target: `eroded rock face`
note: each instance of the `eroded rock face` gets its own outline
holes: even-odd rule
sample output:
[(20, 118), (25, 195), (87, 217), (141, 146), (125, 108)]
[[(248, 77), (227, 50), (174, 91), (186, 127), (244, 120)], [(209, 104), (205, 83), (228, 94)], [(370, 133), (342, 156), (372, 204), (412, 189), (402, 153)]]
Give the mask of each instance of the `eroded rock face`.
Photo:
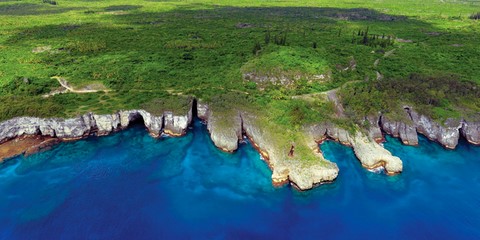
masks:
[(205, 121), (209, 120), (208, 119), (208, 116), (209, 108), (208, 104), (204, 103), (200, 101), (198, 101), (197, 104), (197, 114), (199, 118)]
[(185, 135), (189, 125), (191, 124), (192, 118), (192, 109), (191, 107), (187, 114), (183, 115), (175, 115), (171, 112), (167, 110), (164, 114), (164, 132), (169, 135), (174, 136), (180, 136)]
[[(276, 184), (291, 182), (301, 190), (307, 190), (320, 183), (332, 181), (338, 176), (339, 169), (335, 163), (327, 161), (319, 150), (316, 142), (323, 141), (327, 136), (344, 144), (353, 147), (355, 154), (364, 167), (371, 169), (382, 167), (390, 174), (400, 173), (403, 169), (402, 161), (376, 142), (383, 137), (381, 132), (380, 127), (387, 133), (396, 137), (400, 137), (405, 144), (414, 145), (418, 144), (417, 131), (449, 148), (454, 148), (458, 143), (460, 133), (471, 143), (480, 145), (480, 121), (459, 121), (450, 119), (443, 124), (438, 124), (428, 117), (418, 114), (410, 109), (405, 113), (408, 121), (394, 121), (384, 115), (365, 117), (367, 134), (359, 131), (354, 135), (343, 129), (330, 124), (318, 124), (305, 127), (305, 141), (296, 139), (294, 143), (280, 143), (286, 146), (280, 145), (276, 138), (283, 135), (268, 133), (263, 125), (259, 125), (258, 116), (244, 112), (218, 113), (214, 112), (207, 104), (198, 102), (197, 106), (198, 116), (207, 122), (207, 127), (216, 146), (225, 151), (235, 151), (244, 131), (272, 169), (272, 181)], [(87, 114), (75, 118), (65, 119), (59, 119), (55, 118), (45, 119), (25, 117), (19, 117), (0, 123), (0, 143), (25, 135), (41, 135), (63, 140), (73, 140), (83, 138), (92, 134), (106, 135), (118, 130), (127, 128), (132, 122), (142, 119), (152, 136), (159, 137), (163, 132), (175, 136), (180, 136), (185, 134), (192, 120), (192, 108), (184, 114), (176, 115), (171, 112), (165, 112), (159, 117), (143, 110), (120, 111), (116, 113), (107, 115)], [(290, 155), (289, 151), (293, 145), (307, 149), (311, 149), (317, 160), (305, 160), (300, 151)]]
[(381, 129), (379, 125), (380, 119), (381, 116), (379, 115), (377, 116), (367, 116), (364, 120), (367, 126), (367, 129), (369, 137), (374, 140), (378, 142), (380, 142), (384, 140), (383, 135)]
[[(39, 119), (38, 125), (40, 130), (40, 134), (44, 136), (48, 136), (67, 139), (77, 139), (81, 138), (90, 134), (92, 128), (96, 125), (92, 115), (88, 114), (80, 117), (69, 119), (49, 119), (43, 120)], [(85, 119), (90, 120), (86, 122)]]
[(469, 143), (477, 145), (480, 145), (480, 121), (475, 122), (471, 121), (464, 120), (462, 124), (461, 132), (462, 134)]
[(120, 117), (118, 113), (114, 114), (108, 115), (93, 115), (94, 120), (95, 119), (97, 130), (98, 130), (97, 135), (100, 136), (105, 136), (110, 134), (114, 131), (120, 128)]
[(438, 123), (434, 121), (430, 118), (424, 115), (419, 114), (412, 110), (408, 110), (413, 121), (416, 126), (418, 132), (424, 135), (428, 138), (433, 141), (437, 141), (446, 148), (453, 149), (457, 146), (460, 134), (459, 130), (462, 126), (462, 122), (460, 120), (448, 119), (443, 125)]
[(140, 118), (143, 119), (145, 126), (148, 130), (150, 135), (154, 137), (158, 137), (161, 135), (163, 126), (163, 115), (159, 116), (155, 116), (143, 110), (132, 110), (128, 111), (121, 111), (119, 112), (120, 122), (121, 128), (124, 129), (128, 127), (130, 123), (139, 120)]
[(330, 126), (327, 126), (327, 135), (332, 139), (339, 142), (344, 145), (349, 146), (351, 146), (351, 141), (349, 135), (349, 133), (345, 130), (332, 125), (328, 125)]
[(227, 114), (218, 114), (213, 111), (209, 111), (208, 116), (207, 128), (210, 133), (211, 138), (215, 145), (216, 146), (224, 151), (228, 152), (232, 152), (238, 149), (238, 141), (242, 139), (242, 121), (241, 117), (239, 113)]
[[(380, 121), (381, 128), (388, 134), (394, 137), (400, 138), (405, 145), (414, 145), (412, 146), (418, 145), (418, 141), (417, 130), (412, 121), (405, 122), (401, 121), (395, 121), (391, 119), (386, 115), (382, 115)], [(405, 112), (405, 119), (411, 120), (410, 116)]]
[(45, 119), (30, 117), (20, 117), (5, 121), (0, 124), (0, 143), (4, 142), (11, 139), (25, 135), (38, 135), (54, 137), (65, 140), (74, 140), (82, 138), (92, 134), (96, 134), (100, 136), (108, 135), (113, 132), (127, 127), (131, 122), (136, 120), (141, 116), (144, 120), (145, 124), (152, 135), (159, 136), (163, 126), (163, 120), (162, 116), (158, 117), (151, 114), (143, 110), (133, 110), (129, 111), (121, 111), (117, 113), (105, 115), (87, 114), (75, 118), (65, 119), (61, 119), (55, 118)]
[(325, 124), (315, 124), (308, 126), (305, 128), (305, 132), (313, 139), (312, 144), (316, 144), (315, 145), (324, 141), (327, 137), (327, 125)]
[(34, 135), (39, 132), (38, 123), (39, 119), (35, 118), (20, 117), (16, 118), (0, 123), (0, 142), (4, 142), (6, 140), (22, 135)]
[(386, 133), (401, 139), (404, 144), (409, 145), (418, 145), (418, 138), (417, 133), (419, 133), (449, 149), (454, 149), (458, 144), (460, 134), (467, 139), (467, 141), (473, 144), (480, 144), (480, 121), (470, 121), (455, 119), (448, 119), (443, 123), (439, 123), (427, 116), (418, 113), (409, 107), (406, 107), (404, 116), (406, 120), (400, 121), (396, 121), (389, 118), (388, 115), (382, 115), (380, 121), (380, 127)]

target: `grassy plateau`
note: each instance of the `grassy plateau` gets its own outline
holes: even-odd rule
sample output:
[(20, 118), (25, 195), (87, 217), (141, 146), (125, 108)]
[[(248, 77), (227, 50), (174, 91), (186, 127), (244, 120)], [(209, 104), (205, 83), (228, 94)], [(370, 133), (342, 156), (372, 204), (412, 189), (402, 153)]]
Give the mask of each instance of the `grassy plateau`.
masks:
[[(480, 3), (473, 1), (408, 0), (334, 1), (328, 0), (275, 1), (137, 0), (57, 0), (0, 0), (0, 121), (18, 116), (71, 117), (88, 112), (111, 113), (117, 110), (138, 108), (153, 109), (158, 103), (176, 108), (186, 97), (194, 97), (218, 105), (218, 109), (246, 108), (264, 112), (269, 124), (294, 131), (305, 124), (324, 121), (336, 121), (340, 124), (349, 125), (369, 114), (395, 112), (403, 105), (410, 105), (439, 121), (451, 117), (464, 117), (477, 118), (480, 111)], [(335, 120), (333, 105), (326, 101), (326, 92), (337, 88), (349, 120)], [(66, 81), (76, 92), (62, 89), (59, 79)]]

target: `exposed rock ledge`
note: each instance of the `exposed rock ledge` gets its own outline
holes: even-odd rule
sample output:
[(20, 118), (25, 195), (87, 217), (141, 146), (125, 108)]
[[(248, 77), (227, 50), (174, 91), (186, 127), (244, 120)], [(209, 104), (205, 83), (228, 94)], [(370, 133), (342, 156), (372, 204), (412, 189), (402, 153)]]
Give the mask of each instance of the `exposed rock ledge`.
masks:
[(102, 115), (93, 114), (89, 113), (76, 118), (66, 119), (53, 118), (47, 119), (28, 117), (18, 117), (0, 123), (0, 143), (19, 137), (26, 135), (38, 135), (54, 137), (63, 140), (74, 140), (83, 138), (92, 135), (103, 136), (119, 130), (124, 129), (132, 122), (143, 119), (145, 125), (151, 135), (158, 138), (162, 133), (178, 136), (185, 134), (188, 127), (192, 120), (192, 110), (188, 111), (185, 115), (174, 115), (170, 112), (166, 112), (160, 116), (155, 116), (144, 110), (130, 110), (128, 111), (120, 111), (114, 114)]
[[(270, 133), (265, 131), (259, 124), (258, 116), (245, 112), (237, 112), (229, 116), (221, 116), (222, 120), (228, 122), (227, 124), (217, 124), (218, 118), (209, 106), (200, 102), (198, 104), (198, 116), (207, 122), (207, 126), (214, 144), (225, 151), (233, 151), (237, 149), (238, 143), (242, 130), (269, 165), (272, 170), (272, 180), (274, 184), (281, 184), (289, 182), (301, 190), (311, 189), (316, 185), (321, 183), (333, 181), (338, 175), (339, 170), (336, 164), (325, 159), (318, 147), (318, 143), (329, 137), (338, 141), (345, 145), (353, 147), (356, 155), (364, 167), (371, 169), (384, 168), (388, 174), (394, 174), (402, 172), (402, 162), (398, 157), (394, 157), (390, 152), (378, 144), (374, 139), (359, 132), (355, 137), (351, 137), (347, 131), (332, 125), (313, 125), (305, 128), (305, 141), (299, 140), (294, 143), (296, 148), (303, 147), (309, 148), (316, 157), (316, 161), (301, 159), (305, 157), (297, 154), (293, 156), (287, 156), (292, 145), (284, 146), (280, 146), (275, 143), (275, 137)], [(381, 134), (380, 129), (377, 131)]]
[[(276, 144), (270, 133), (265, 131), (259, 126), (257, 116), (243, 112), (241, 116), (243, 120), (243, 130), (268, 163), (272, 170), (272, 181), (276, 184), (281, 184), (290, 181), (300, 190), (307, 190), (312, 188), (316, 185), (326, 182), (330, 182), (336, 179), (339, 170), (336, 164), (326, 160), (316, 146), (311, 150), (315, 155), (317, 159), (305, 161), (301, 155), (287, 156), (291, 146), (280, 146)], [(297, 147), (308, 146), (308, 142), (296, 142)]]
[(480, 145), (480, 121), (470, 121), (463, 119), (447, 119), (445, 122), (441, 123), (435, 121), (429, 117), (418, 113), (409, 107), (406, 107), (402, 113), (405, 120), (399, 121), (392, 120), (386, 115), (381, 115), (380, 124), (381, 128), (388, 134), (401, 139), (404, 144), (409, 145), (418, 145), (418, 139), (417, 132), (425, 136), (429, 139), (437, 142), (446, 148), (451, 149), (455, 149), (458, 144), (460, 136), (461, 135), (471, 144)]
[(462, 124), (461, 132), (462, 134), (469, 143), (477, 145), (480, 145), (480, 121), (475, 122), (464, 120)]
[(405, 110), (400, 114), (406, 119), (402, 121), (395, 121), (391, 119), (388, 115), (382, 115), (380, 118), (380, 125), (383, 130), (388, 134), (394, 136), (392, 137), (400, 138), (404, 145), (411, 145), (413, 146), (418, 145), (418, 141), (417, 130), (409, 114)]
[(241, 140), (243, 136), (242, 131), (242, 120), (239, 112), (234, 110), (227, 112), (220, 112), (211, 110), (208, 105), (203, 103), (197, 103), (197, 109), (198, 115), (202, 120), (207, 122), (207, 128), (210, 133), (211, 138), (216, 147), (221, 149), (226, 152), (232, 152), (237, 150), (239, 140)]
[(365, 168), (370, 169), (384, 168), (388, 175), (393, 175), (402, 172), (403, 168), (402, 162), (399, 157), (394, 156), (387, 150), (374, 141), (359, 132), (357, 132), (355, 136), (351, 141), (352, 146), (354, 150), (355, 154)]
[(344, 145), (352, 147), (357, 158), (365, 168), (372, 170), (382, 168), (390, 175), (394, 175), (403, 172), (403, 164), (399, 157), (394, 156), (387, 150), (377, 143), (374, 137), (363, 134), (361, 131), (356, 131), (355, 136), (351, 136), (349, 132), (341, 128), (329, 124), (327, 125), (318, 125), (310, 126), (307, 131), (313, 138), (317, 142), (321, 142), (327, 137), (339, 142)]

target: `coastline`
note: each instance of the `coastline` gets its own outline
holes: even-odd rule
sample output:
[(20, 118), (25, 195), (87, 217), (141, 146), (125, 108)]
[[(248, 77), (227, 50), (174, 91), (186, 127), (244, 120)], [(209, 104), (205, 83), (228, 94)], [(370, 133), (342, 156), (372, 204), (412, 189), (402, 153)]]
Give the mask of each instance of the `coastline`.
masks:
[(305, 128), (303, 135), (307, 136), (305, 141), (297, 141), (295, 145), (309, 147), (318, 160), (311, 162), (301, 160), (306, 156), (296, 155), (294, 160), (287, 156), (285, 146), (278, 146), (271, 142), (271, 135), (262, 131), (262, 126), (256, 120), (257, 116), (246, 112), (234, 111), (235, 115), (231, 117), (230, 125), (222, 126), (215, 123), (215, 115), (208, 104), (192, 100), (190, 109), (182, 114), (175, 114), (170, 111), (166, 111), (160, 115), (154, 115), (144, 110), (137, 110), (119, 111), (113, 114), (99, 115), (89, 113), (72, 119), (47, 119), (24, 117), (18, 117), (0, 123), (0, 147), (6, 154), (0, 156), (0, 162), (19, 155), (28, 155), (48, 149), (52, 146), (61, 142), (80, 140), (92, 136), (105, 136), (127, 128), (134, 122), (142, 121), (151, 136), (157, 138), (164, 134), (174, 137), (179, 137), (186, 134), (195, 114), (206, 123), (211, 139), (220, 150), (227, 152), (233, 152), (237, 150), (239, 142), (244, 136), (248, 137), (254, 147), (261, 155), (272, 171), (272, 185), (279, 186), (290, 183), (300, 190), (308, 190), (320, 184), (334, 181), (338, 175), (338, 167), (333, 163), (325, 159), (322, 152), (318, 149), (318, 144), (327, 139), (331, 139), (353, 148), (356, 156), (364, 168), (371, 170), (383, 168), (387, 175), (396, 175), (403, 171), (402, 161), (393, 155), (378, 143), (380, 138), (384, 139), (383, 133), (400, 139), (404, 145), (418, 145), (418, 133), (424, 135), (429, 139), (437, 142), (448, 149), (455, 149), (460, 137), (464, 137), (469, 143), (479, 145), (480, 123), (476, 122), (458, 121), (449, 120), (445, 125), (437, 123), (425, 116), (418, 114), (409, 108), (405, 110), (411, 118), (412, 122), (391, 121), (384, 115), (377, 116), (378, 122), (371, 122), (367, 129), (359, 130), (353, 135), (345, 130), (331, 124), (319, 124)]

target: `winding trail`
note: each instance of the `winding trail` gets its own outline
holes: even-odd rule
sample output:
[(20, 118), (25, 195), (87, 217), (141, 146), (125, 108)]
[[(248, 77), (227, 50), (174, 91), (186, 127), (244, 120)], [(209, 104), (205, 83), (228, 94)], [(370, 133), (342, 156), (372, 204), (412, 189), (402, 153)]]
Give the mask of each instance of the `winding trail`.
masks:
[(75, 89), (69, 84), (65, 78), (57, 76), (54, 76), (50, 78), (52, 79), (56, 79), (63, 89), (55, 90), (47, 94), (43, 95), (44, 99), (58, 94), (61, 94), (69, 92), (82, 94), (85, 93), (108, 92), (110, 92), (113, 90), (107, 89), (84, 89), (93, 86), (91, 85), (88, 86), (83, 89)]
[(63, 78), (58, 76), (55, 76), (50, 78), (55, 79), (56, 79), (62, 87), (63, 87), (70, 92), (77, 93), (93, 93), (101, 91), (105, 92), (109, 92), (112, 90), (104, 89), (100, 89), (102, 90), (96, 89), (83, 89), (77, 90), (70, 86), (66, 80), (66, 79)]

